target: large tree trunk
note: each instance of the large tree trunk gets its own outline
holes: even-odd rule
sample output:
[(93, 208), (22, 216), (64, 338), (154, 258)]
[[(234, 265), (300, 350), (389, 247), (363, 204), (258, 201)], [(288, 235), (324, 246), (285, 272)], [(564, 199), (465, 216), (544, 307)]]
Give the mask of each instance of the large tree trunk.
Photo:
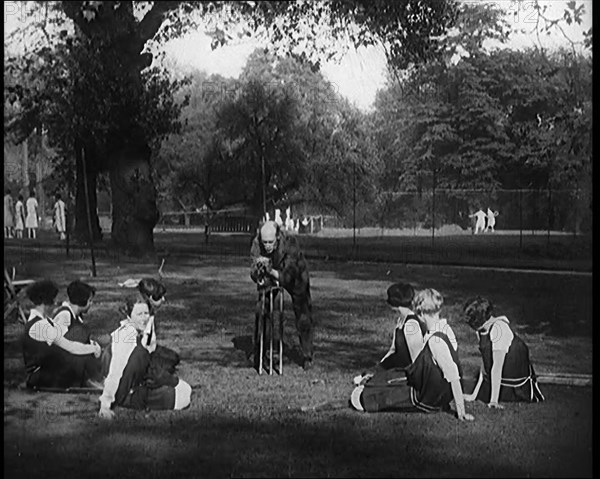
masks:
[(117, 249), (129, 255), (142, 256), (151, 256), (155, 254), (153, 239), (153, 229), (158, 221), (159, 213), (156, 204), (156, 190), (151, 175), (150, 162), (150, 150), (147, 145), (141, 144), (136, 146), (126, 146), (122, 149), (113, 153), (114, 157), (109, 172), (112, 196), (112, 239)]
[[(73, 235), (78, 241), (89, 242), (89, 230), (87, 206), (85, 195), (85, 187), (83, 169), (83, 162), (81, 148), (77, 147), (75, 156), (76, 160), (76, 178), (75, 221)], [(102, 235), (97, 212), (97, 176), (98, 174), (93, 157), (88, 149), (86, 152), (86, 165), (87, 187), (91, 217), (92, 231), (94, 241), (101, 241)]]
[[(60, 7), (78, 28), (77, 34), (90, 41), (88, 53), (106, 63), (107, 71), (98, 73), (106, 76), (106, 80), (115, 84), (112, 90), (117, 96), (98, 100), (113, 103), (110, 114), (114, 121), (106, 131), (91, 136), (102, 148), (98, 149), (98, 169), (109, 170), (113, 206), (112, 239), (118, 249), (129, 254), (138, 255), (152, 255), (154, 251), (152, 231), (158, 219), (155, 188), (150, 173), (148, 139), (148, 132), (135, 131), (140, 127), (138, 118), (143, 113), (143, 103), (148, 99), (144, 94), (144, 86), (141, 72), (152, 63), (152, 53), (143, 52), (148, 40), (152, 39), (161, 27), (166, 13), (179, 8), (180, 2), (154, 2), (141, 20), (137, 19), (133, 2), (73, 2), (59, 2)], [(89, 169), (89, 180), (94, 182), (90, 192), (92, 212), (95, 216), (94, 224), (99, 228), (96, 212), (95, 177)], [(82, 57), (82, 66), (87, 66), (88, 62)], [(88, 93), (93, 97), (96, 93), (91, 89)]]

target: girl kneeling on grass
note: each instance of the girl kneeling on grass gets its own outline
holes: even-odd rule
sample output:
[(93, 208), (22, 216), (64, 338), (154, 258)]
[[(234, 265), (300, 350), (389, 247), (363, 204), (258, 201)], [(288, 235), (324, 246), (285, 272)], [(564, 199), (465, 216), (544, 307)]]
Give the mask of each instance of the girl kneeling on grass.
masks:
[(464, 307), (464, 319), (477, 333), (483, 364), (473, 393), (465, 396), (465, 401), (472, 401), (478, 399), (487, 403), (490, 408), (503, 408), (499, 401), (508, 402), (513, 401), (540, 402), (545, 400), (538, 386), (535, 373), (529, 358), (529, 351), (527, 345), (511, 330), (508, 319), (504, 316), (492, 317), (493, 304), (485, 298), (479, 296), (467, 301)]
[(121, 326), (111, 334), (111, 357), (108, 375), (105, 380), (103, 393), (100, 399), (100, 407), (99, 416), (106, 419), (112, 419), (115, 413), (111, 410), (115, 405), (127, 408), (155, 410), (183, 409), (190, 405), (192, 389), (190, 385), (164, 370), (159, 376), (151, 368), (150, 352), (148, 350), (147, 325), (152, 320), (146, 299), (139, 295), (127, 297), (125, 304), (126, 319), (121, 322)]
[(419, 411), (428, 412), (449, 411), (450, 403), (454, 398), (457, 419), (471, 421), (475, 418), (465, 412), (464, 400), (460, 379), (460, 365), (455, 347), (447, 335), (448, 326), (445, 320), (440, 319), (439, 315), (443, 301), (442, 295), (434, 289), (425, 289), (417, 293), (413, 302), (414, 311), (425, 323), (427, 332), (424, 338), (425, 345), (413, 363), (406, 368), (394, 368), (377, 373), (353, 390), (350, 402), (356, 410), (368, 412), (397, 411)]

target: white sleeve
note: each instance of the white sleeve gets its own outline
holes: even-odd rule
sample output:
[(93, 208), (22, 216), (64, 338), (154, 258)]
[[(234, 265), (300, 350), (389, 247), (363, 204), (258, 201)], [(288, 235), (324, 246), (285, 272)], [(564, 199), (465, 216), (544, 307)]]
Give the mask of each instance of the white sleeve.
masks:
[(490, 340), (492, 344), (492, 351), (501, 351), (508, 352), (513, 339), (514, 335), (508, 324), (503, 321), (496, 321), (490, 329)]
[(441, 369), (445, 379), (449, 382), (456, 380), (460, 380), (460, 376), (457, 365), (454, 361), (446, 342), (442, 339), (438, 337), (433, 337), (429, 339), (428, 344), (432, 353), (432, 357), (436, 363)]
[(115, 399), (116, 393), (125, 368), (131, 354), (135, 348), (137, 343), (137, 331), (133, 328), (124, 327), (112, 333), (112, 344), (111, 342), (112, 354), (108, 374), (105, 380), (103, 392), (99, 400), (102, 408), (110, 408)]
[(61, 334), (64, 335), (68, 330), (71, 324), (71, 315), (68, 311), (64, 310), (57, 314), (53, 319), (54, 324), (61, 329)]
[(442, 333), (446, 334), (455, 351), (458, 351), (458, 345), (457, 340), (455, 334), (452, 329), (448, 323), (446, 323), (443, 328)]
[(56, 340), (58, 338), (62, 336), (62, 332), (60, 328), (55, 326), (46, 320), (40, 320), (35, 323), (29, 330), (29, 336), (36, 341), (42, 342), (46, 342), (49, 346), (53, 344)]

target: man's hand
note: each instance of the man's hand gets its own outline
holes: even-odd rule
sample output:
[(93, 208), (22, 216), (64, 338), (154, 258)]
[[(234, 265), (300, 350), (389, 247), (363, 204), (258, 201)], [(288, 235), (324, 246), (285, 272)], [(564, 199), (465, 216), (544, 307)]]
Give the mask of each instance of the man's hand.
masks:
[(272, 269), (271, 261), (268, 257), (261, 256), (255, 260), (255, 266), (257, 271), (257, 275), (259, 286), (263, 283), (265, 278), (268, 276)]
[(110, 408), (102, 407), (101, 407), (98, 415), (99, 415), (100, 418), (108, 420), (112, 420), (114, 418), (115, 414)]

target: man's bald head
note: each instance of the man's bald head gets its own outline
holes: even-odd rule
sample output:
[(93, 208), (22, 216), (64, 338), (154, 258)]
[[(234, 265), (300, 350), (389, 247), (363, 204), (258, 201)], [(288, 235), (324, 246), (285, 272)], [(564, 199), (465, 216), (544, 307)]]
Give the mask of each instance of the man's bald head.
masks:
[(273, 221), (268, 221), (263, 224), (260, 230), (260, 238), (263, 245), (267, 253), (272, 253), (276, 246), (277, 234), (277, 224)]

